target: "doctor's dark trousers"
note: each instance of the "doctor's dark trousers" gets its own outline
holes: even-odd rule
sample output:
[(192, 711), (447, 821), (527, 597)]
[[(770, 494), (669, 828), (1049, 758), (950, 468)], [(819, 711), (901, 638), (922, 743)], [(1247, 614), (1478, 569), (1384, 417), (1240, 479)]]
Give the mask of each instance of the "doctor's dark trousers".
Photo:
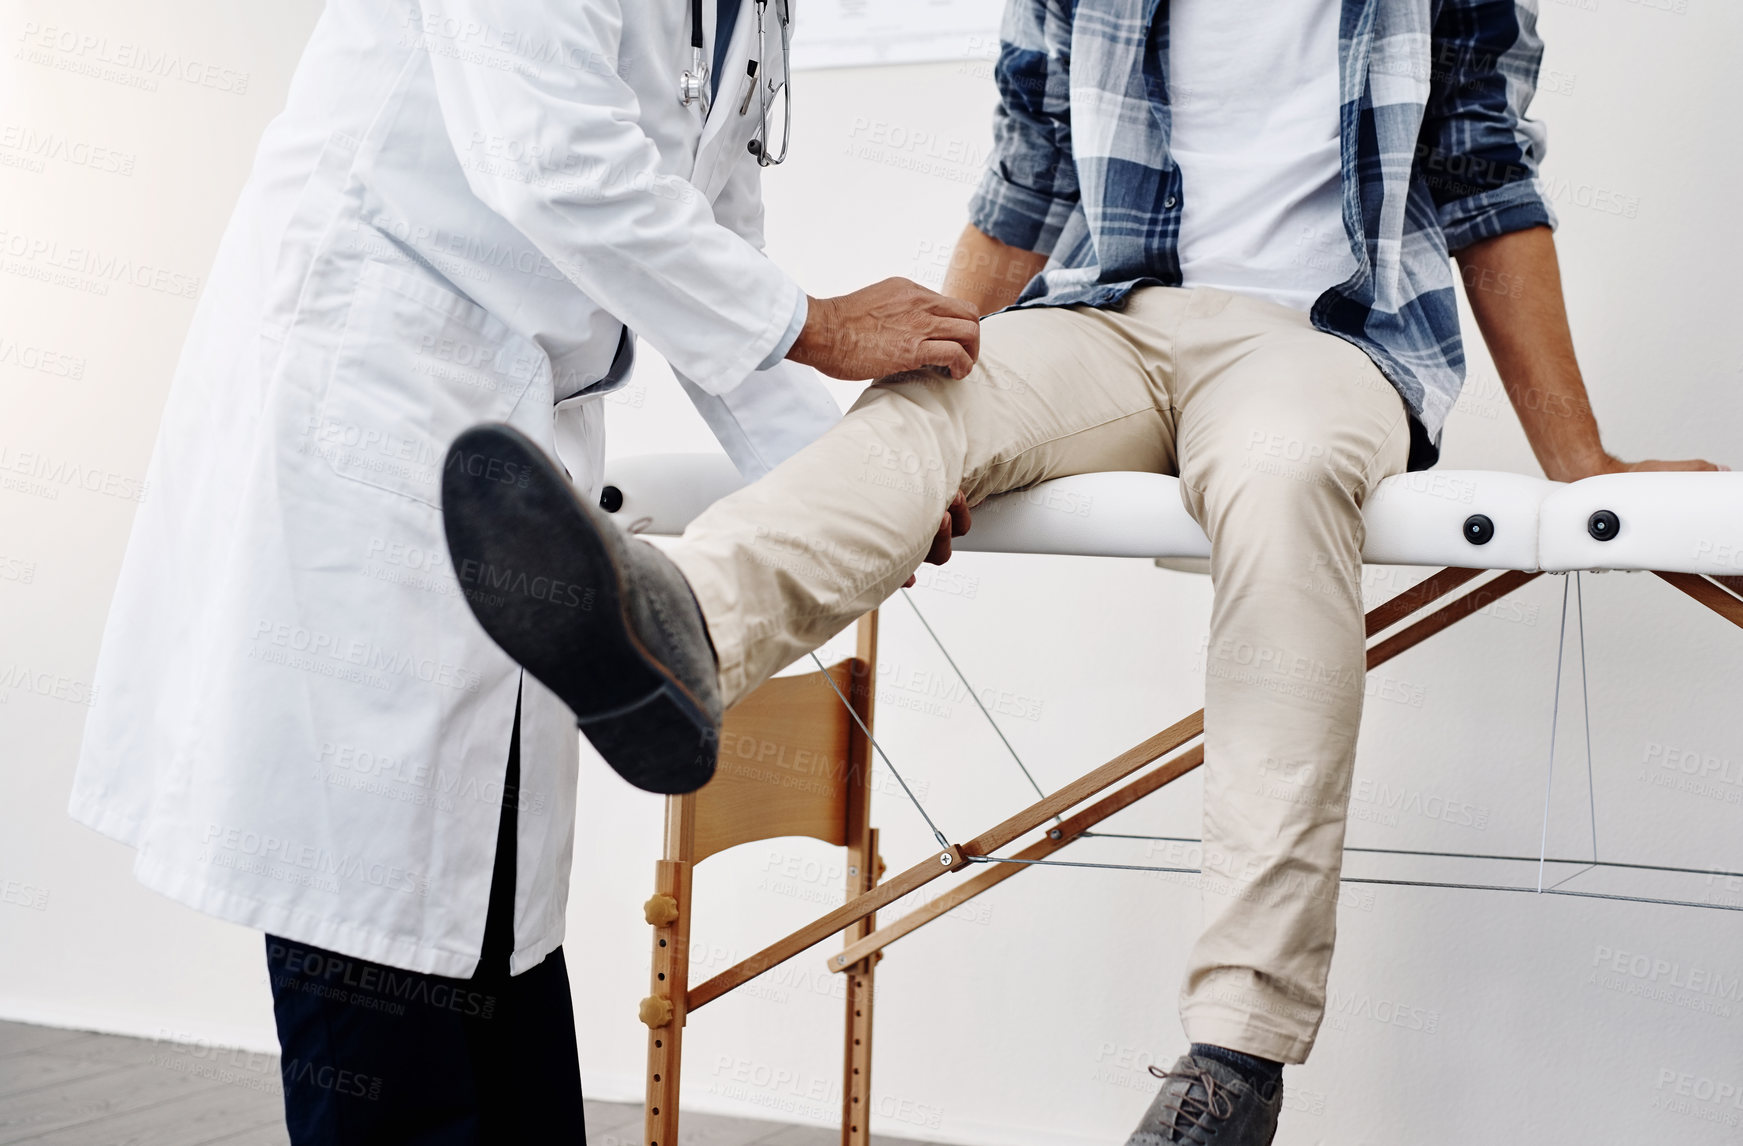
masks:
[(584, 1144), (584, 1121), (573, 1011), (562, 948), (522, 975), (509, 976), (515, 879), (516, 804), (519, 790), (519, 712), (516, 708), (480, 966), (472, 978), (463, 980), (400, 970), (267, 934), (266, 950), (279, 1041), (287, 1125), (293, 1146), (409, 1145), (439, 1146), (546, 1141)]

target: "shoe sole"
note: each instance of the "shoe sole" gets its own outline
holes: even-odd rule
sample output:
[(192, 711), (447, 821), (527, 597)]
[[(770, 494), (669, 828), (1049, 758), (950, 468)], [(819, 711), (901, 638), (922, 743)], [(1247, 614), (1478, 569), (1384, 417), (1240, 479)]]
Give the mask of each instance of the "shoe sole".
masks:
[(611, 525), (596, 526), (565, 474), (526, 436), (508, 426), (491, 424), (470, 428), (454, 441), (445, 459), (442, 493), (444, 528), (452, 562), (467, 604), (489, 637), (573, 710), (580, 728), (611, 767), (638, 789), (669, 795), (695, 791), (712, 776), (717, 759), (718, 729), (699, 702), (639, 640), (627, 612), (621, 549), (626, 540)]

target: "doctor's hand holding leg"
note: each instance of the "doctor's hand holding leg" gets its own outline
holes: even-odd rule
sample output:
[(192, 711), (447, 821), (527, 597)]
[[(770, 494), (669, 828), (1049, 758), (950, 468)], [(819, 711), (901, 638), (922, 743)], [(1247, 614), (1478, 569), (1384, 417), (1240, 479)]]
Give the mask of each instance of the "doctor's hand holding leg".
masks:
[[(965, 377), (979, 356), (979, 311), (960, 298), (939, 294), (904, 278), (891, 278), (838, 298), (811, 299), (807, 322), (787, 357), (832, 377), (858, 381), (929, 367), (945, 371), (953, 380)], [(925, 560), (938, 565), (950, 559), (952, 538), (969, 532), (972, 512), (959, 491), (950, 500)], [(903, 588), (916, 584), (916, 577), (910, 576)]]
[(806, 322), (787, 357), (841, 380), (864, 380), (926, 367), (937, 367), (958, 380), (972, 368), (980, 347), (978, 314), (967, 302), (934, 292), (904, 278), (890, 278), (841, 297), (811, 300)]

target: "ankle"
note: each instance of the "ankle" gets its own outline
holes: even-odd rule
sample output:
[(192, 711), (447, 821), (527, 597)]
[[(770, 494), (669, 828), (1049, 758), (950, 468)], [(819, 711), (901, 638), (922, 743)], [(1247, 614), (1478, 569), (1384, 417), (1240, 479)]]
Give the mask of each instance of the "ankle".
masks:
[(1192, 1043), (1188, 1053), (1195, 1057), (1210, 1059), (1235, 1071), (1251, 1086), (1262, 1095), (1267, 1095), (1280, 1080), (1283, 1067), (1281, 1062), (1247, 1054), (1212, 1044)]

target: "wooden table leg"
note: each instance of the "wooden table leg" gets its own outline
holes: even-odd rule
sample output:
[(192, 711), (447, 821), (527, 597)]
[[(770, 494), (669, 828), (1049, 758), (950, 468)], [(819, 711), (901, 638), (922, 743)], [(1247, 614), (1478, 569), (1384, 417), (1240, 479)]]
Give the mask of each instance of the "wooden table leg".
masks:
[(1657, 572), (1658, 577), (1738, 626), (1743, 627), (1743, 601), (1707, 578), (1697, 575), (1681, 573)]
[(641, 1019), (648, 1027), (648, 1064), (643, 1144), (647, 1146), (677, 1146), (679, 1130), (679, 1097), (683, 1027), (687, 1016), (686, 1000), (691, 904), (691, 864), (682, 861), (662, 860), (656, 864), (656, 892), (645, 907), (653, 932), (653, 954), (649, 996), (642, 1002)]
[[(875, 964), (881, 956), (872, 954), (857, 961), (846, 973), (842, 1146), (869, 1146), (870, 1132), (869, 1122), (875, 977)], [(870, 833), (870, 844), (865, 863), (859, 866), (856, 893), (868, 892), (878, 879), (877, 832), (874, 828)], [(846, 930), (849, 943), (871, 934), (876, 924), (876, 915), (869, 915)]]

